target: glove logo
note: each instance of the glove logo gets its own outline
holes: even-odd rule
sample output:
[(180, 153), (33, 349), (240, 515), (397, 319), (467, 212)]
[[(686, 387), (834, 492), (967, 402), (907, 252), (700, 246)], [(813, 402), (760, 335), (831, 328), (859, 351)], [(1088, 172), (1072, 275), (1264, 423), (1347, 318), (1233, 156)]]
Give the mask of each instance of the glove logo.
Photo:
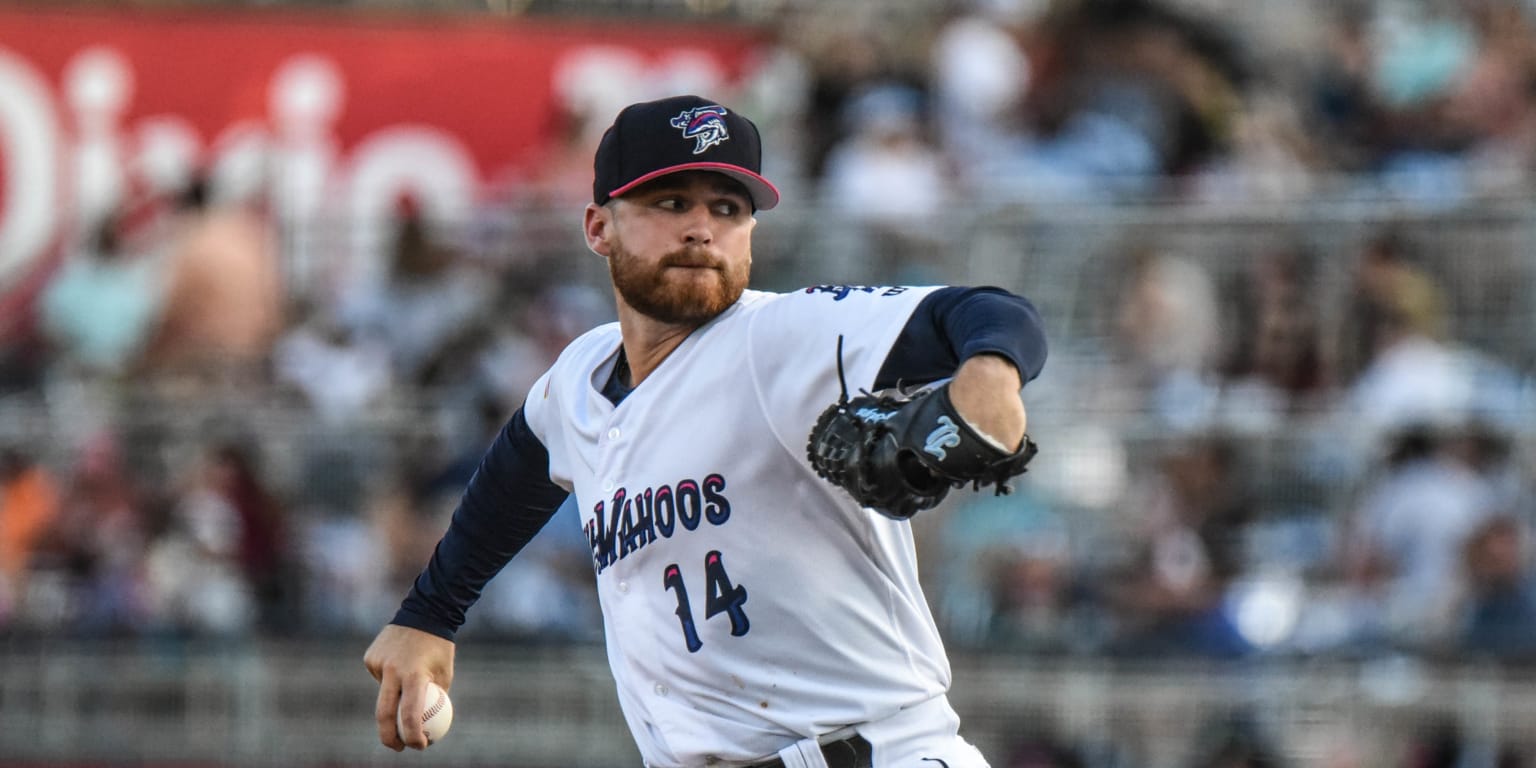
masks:
[(896, 411), (892, 410), (883, 410), (878, 408), (868, 407), (855, 410), (855, 415), (866, 423), (878, 423), (890, 420), (896, 415)]
[(939, 426), (927, 435), (923, 451), (941, 460), (945, 459), (947, 455), (946, 448), (958, 446), (961, 442), (958, 426), (946, 415), (941, 415), (937, 420)]
[(723, 118), (728, 113), (724, 108), (716, 105), (710, 105), (685, 110), (670, 120), (669, 125), (682, 131), (682, 137), (695, 139), (694, 155), (701, 154), (710, 147), (720, 144), (729, 138), (729, 133)]

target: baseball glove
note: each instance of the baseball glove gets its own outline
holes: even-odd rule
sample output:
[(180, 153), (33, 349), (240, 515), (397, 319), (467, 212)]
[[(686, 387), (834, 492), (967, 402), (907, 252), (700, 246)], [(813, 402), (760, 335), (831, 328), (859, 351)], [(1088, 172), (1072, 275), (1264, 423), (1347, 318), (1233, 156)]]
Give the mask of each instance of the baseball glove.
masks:
[(1012, 491), (1006, 481), (1024, 471), (1038, 449), (1026, 434), (1019, 450), (1009, 455), (979, 435), (954, 409), (947, 384), (914, 393), (872, 395), (867, 392), (850, 400), (846, 393), (820, 415), (808, 438), (808, 460), (819, 476), (847, 490), (862, 505), (895, 519), (905, 520), (940, 503), (952, 487), (995, 485), (998, 496)]

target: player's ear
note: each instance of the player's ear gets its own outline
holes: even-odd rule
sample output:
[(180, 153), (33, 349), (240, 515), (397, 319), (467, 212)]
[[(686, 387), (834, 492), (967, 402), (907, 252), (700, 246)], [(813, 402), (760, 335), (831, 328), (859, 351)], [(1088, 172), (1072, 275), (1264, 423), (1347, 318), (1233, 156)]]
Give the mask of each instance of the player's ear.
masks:
[(588, 203), (584, 213), (584, 231), (587, 247), (596, 254), (607, 258), (611, 252), (610, 243), (613, 225), (611, 208), (593, 203)]

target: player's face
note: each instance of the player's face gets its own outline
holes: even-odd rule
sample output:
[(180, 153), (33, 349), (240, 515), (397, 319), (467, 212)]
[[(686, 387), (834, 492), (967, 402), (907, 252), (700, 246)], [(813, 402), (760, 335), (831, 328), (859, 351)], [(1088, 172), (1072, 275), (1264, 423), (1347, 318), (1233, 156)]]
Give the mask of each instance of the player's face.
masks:
[[(755, 225), (750, 200), (744, 188), (727, 177), (710, 172), (688, 172), (669, 175), (635, 190), (604, 208), (589, 212), (588, 227), (589, 245), (609, 260), (610, 274), (621, 300), (648, 317), (667, 323), (698, 325), (718, 315), (739, 299), (749, 280), (751, 257), (751, 233)], [(607, 212), (594, 237), (593, 215), (602, 216)]]

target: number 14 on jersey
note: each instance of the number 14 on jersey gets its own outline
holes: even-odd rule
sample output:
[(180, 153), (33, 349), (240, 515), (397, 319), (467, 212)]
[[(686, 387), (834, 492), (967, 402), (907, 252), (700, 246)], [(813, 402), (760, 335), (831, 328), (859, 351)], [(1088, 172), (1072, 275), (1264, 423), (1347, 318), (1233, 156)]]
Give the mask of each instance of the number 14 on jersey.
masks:
[[(745, 587), (734, 585), (728, 578), (720, 551), (714, 550), (707, 553), (704, 566), (705, 586), (705, 621), (723, 613), (728, 615), (731, 626), (731, 636), (744, 636), (750, 630), (750, 623), (742, 607), (748, 596)], [(679, 565), (674, 563), (664, 568), (664, 587), (676, 593), (678, 606), (675, 612), (681, 624), (687, 649), (691, 652), (698, 652), (703, 646), (696, 628), (685, 582)]]

